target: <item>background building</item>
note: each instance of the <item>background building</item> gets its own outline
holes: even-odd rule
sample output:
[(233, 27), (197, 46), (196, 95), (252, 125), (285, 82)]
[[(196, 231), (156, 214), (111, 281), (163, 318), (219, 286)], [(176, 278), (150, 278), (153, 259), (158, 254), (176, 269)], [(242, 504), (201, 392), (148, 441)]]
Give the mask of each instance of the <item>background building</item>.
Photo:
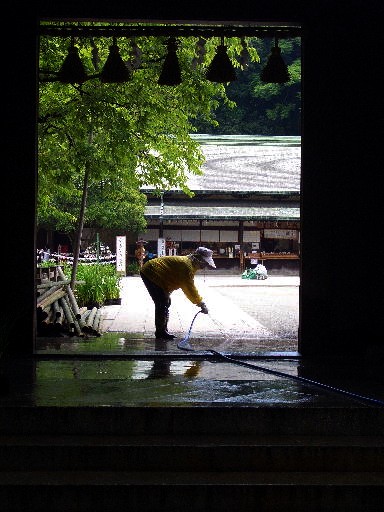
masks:
[(167, 245), (167, 254), (186, 254), (202, 243), (213, 249), (218, 268), (238, 271), (255, 264), (256, 260), (266, 262), (268, 269), (299, 272), (300, 242), (300, 188), (301, 150), (300, 137), (205, 136), (198, 136), (206, 160), (202, 168), (203, 174), (190, 176), (188, 185), (194, 194), (192, 199), (180, 190), (168, 190), (159, 195), (151, 188), (143, 189), (149, 199), (145, 214), (149, 228), (139, 236), (146, 239), (152, 252), (156, 252), (158, 238), (165, 238)]

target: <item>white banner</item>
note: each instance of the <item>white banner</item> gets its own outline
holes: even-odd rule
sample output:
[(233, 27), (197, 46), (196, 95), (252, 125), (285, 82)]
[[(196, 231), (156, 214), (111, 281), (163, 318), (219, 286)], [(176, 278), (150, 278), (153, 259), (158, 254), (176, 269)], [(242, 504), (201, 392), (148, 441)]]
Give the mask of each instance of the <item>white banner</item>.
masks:
[(123, 273), (125, 276), (126, 270), (126, 236), (116, 236), (116, 270), (119, 272)]
[(157, 249), (157, 253), (159, 257), (161, 256), (165, 256), (166, 254), (166, 242), (165, 238), (158, 238)]

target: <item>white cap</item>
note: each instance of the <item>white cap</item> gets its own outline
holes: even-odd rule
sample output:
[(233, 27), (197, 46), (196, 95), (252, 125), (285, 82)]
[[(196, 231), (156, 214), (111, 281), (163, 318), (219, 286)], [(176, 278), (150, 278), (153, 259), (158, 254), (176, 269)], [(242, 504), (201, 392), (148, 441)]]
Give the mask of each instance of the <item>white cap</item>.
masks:
[(212, 257), (213, 251), (207, 248), (203, 247), (199, 247), (195, 250), (194, 255), (203, 260), (212, 268), (216, 268), (216, 266)]

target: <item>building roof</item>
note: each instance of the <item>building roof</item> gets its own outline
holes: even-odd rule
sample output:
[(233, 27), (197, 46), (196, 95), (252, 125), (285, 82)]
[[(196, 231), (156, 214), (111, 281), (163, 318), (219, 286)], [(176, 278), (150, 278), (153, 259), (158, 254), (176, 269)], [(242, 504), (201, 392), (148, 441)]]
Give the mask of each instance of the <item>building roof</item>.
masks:
[[(301, 137), (216, 136), (197, 135), (193, 137), (200, 142), (206, 160), (202, 167), (203, 176), (189, 175), (188, 186), (195, 194), (195, 199), (186, 196), (180, 201), (180, 189), (164, 193), (164, 200), (162, 216), (163, 220), (192, 219), (285, 220), (300, 220)], [(154, 219), (160, 217), (160, 198), (149, 201), (145, 211), (145, 217)], [(229, 196), (242, 197), (252, 196), (253, 200), (228, 200)], [(223, 200), (213, 200), (208, 197), (222, 196)], [(152, 189), (147, 188), (147, 194)], [(271, 201), (273, 197), (279, 199)], [(205, 195), (208, 199), (202, 200)]]
[(201, 148), (206, 160), (202, 167), (203, 174), (201, 176), (189, 175), (187, 184), (191, 191), (206, 192), (210, 191), (235, 192), (300, 192), (301, 158), (301, 137), (224, 136), (192, 135), (193, 138), (201, 143)]
[(188, 185), (191, 190), (253, 191), (281, 192), (300, 191), (301, 151), (301, 144), (300, 137), (258, 137), (244, 136), (218, 137), (200, 136), (201, 147), (206, 160), (202, 167), (203, 175), (199, 176), (193, 175), (189, 177)]
[[(232, 219), (243, 220), (287, 220), (296, 221), (300, 220), (300, 205), (296, 203), (285, 204), (273, 202), (254, 204), (231, 204), (218, 202), (214, 204), (207, 204), (203, 202), (197, 202), (190, 201), (190, 203), (186, 202), (177, 204), (170, 204), (164, 203), (162, 220), (190, 219), (215, 219), (228, 220)], [(145, 213), (146, 217), (154, 219), (160, 217), (160, 205), (147, 205)]]

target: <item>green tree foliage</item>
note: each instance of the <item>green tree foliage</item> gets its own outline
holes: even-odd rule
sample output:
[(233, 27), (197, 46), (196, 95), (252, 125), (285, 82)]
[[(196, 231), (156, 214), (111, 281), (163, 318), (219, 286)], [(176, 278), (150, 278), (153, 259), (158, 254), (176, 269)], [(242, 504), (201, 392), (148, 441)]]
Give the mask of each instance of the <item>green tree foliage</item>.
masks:
[[(227, 95), (232, 103), (220, 104), (214, 115), (217, 124), (213, 127), (199, 118), (195, 123), (196, 129), (202, 133), (229, 134), (280, 135), (299, 135), (301, 131), (301, 43), (300, 38), (287, 39), (279, 41), (282, 57), (287, 65), (291, 79), (287, 84), (266, 84), (260, 81), (260, 74), (267, 61), (271, 48), (275, 42), (270, 39), (263, 39), (251, 38), (250, 43), (260, 57), (260, 62), (252, 60), (245, 69), (237, 71), (237, 80), (229, 84), (226, 89)], [(228, 108), (235, 103), (236, 108)]]
[[(90, 78), (81, 85), (68, 85), (57, 82), (57, 73), (69, 48), (69, 40), (56, 37), (42, 37), (40, 43), (40, 73), (38, 130), (39, 145), (38, 225), (69, 233), (77, 229), (85, 176), (87, 172), (87, 205), (84, 223), (102, 227), (128, 227), (138, 231), (143, 230), (145, 198), (139, 192), (140, 186), (149, 185), (160, 191), (179, 186), (188, 194), (187, 179), (189, 173), (200, 174), (203, 156), (198, 143), (189, 136), (196, 129), (191, 122), (198, 117), (211, 125), (217, 123), (212, 113), (221, 103), (234, 106), (227, 98), (224, 85), (212, 83), (203, 78), (206, 66), (214, 54), (218, 39), (206, 41), (206, 55), (204, 64), (191, 65), (196, 53), (197, 38), (183, 38), (179, 45), (178, 55), (182, 71), (183, 82), (177, 86), (159, 86), (157, 82), (166, 53), (166, 38), (140, 37), (133, 42), (125, 38), (117, 40), (121, 55), (131, 69), (133, 79), (123, 84), (102, 84), (98, 78), (113, 39), (103, 38), (80, 38), (75, 43)], [(239, 40), (234, 38), (227, 41), (230, 55), (234, 59), (240, 55), (242, 48)], [(142, 56), (139, 66), (135, 60), (134, 48), (139, 48)], [(252, 48), (252, 58), (257, 59), (257, 52)]]
[[(122, 84), (105, 84), (98, 79), (108, 54), (112, 39), (83, 37), (75, 43), (89, 78), (79, 85), (59, 84), (57, 74), (69, 48), (69, 41), (58, 37), (42, 37), (40, 42), (38, 139), (39, 145), (38, 224), (75, 234), (72, 286), (74, 285), (83, 226), (87, 224), (107, 228), (134, 228), (137, 232), (144, 228), (144, 197), (139, 191), (142, 185), (151, 186), (159, 192), (177, 186), (191, 196), (187, 183), (188, 173), (201, 174), (203, 156), (198, 143), (189, 136), (195, 129), (190, 121), (198, 117), (211, 124), (215, 123), (212, 113), (219, 105), (220, 101), (229, 104), (224, 86), (204, 80), (205, 64), (191, 64), (196, 56), (196, 38), (184, 38), (178, 49), (178, 56), (182, 70), (182, 83), (176, 86), (161, 86), (157, 83), (167, 50), (165, 38), (139, 37), (134, 41), (124, 38), (119, 39), (118, 44), (122, 58), (129, 66), (132, 73), (131, 80)], [(236, 38), (228, 44), (232, 58), (241, 53), (242, 47)], [(207, 59), (212, 59), (218, 41), (209, 40), (205, 47)]]

